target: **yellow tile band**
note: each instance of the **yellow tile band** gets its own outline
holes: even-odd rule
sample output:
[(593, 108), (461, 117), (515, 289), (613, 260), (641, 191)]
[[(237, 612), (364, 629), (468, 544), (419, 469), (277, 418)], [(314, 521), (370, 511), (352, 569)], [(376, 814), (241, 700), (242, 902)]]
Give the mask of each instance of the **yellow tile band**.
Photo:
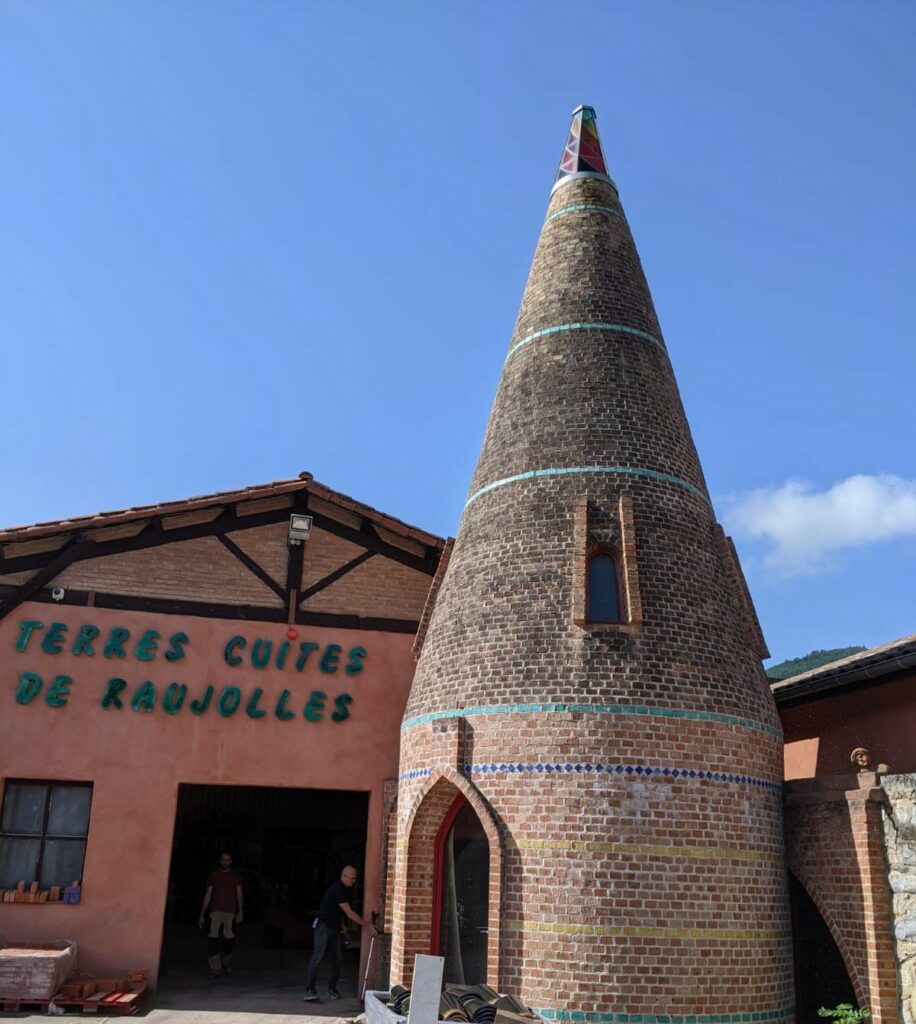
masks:
[(778, 853), (737, 848), (694, 846), (659, 846), (638, 844), (553, 840), (511, 840), (506, 843), (506, 849), (560, 850), (607, 853), (635, 854), (646, 856), (666, 856), (701, 859), (743, 860), (747, 861), (781, 863), (783, 857)]
[(533, 921), (506, 920), (501, 923), (509, 931), (517, 931), (607, 937), (625, 937), (706, 939), (770, 941), (788, 939), (789, 933), (782, 929), (759, 930), (684, 928), (664, 928), (633, 926), (604, 926)]

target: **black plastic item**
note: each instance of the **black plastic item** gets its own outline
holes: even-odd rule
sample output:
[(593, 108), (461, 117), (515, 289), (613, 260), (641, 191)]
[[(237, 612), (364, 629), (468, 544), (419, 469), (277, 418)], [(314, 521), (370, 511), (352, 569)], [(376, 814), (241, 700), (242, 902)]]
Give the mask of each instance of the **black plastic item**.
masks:
[(390, 993), (390, 1005), (394, 1012), (401, 1016), (406, 1016), (410, 1001), (411, 990), (403, 986), (393, 986)]

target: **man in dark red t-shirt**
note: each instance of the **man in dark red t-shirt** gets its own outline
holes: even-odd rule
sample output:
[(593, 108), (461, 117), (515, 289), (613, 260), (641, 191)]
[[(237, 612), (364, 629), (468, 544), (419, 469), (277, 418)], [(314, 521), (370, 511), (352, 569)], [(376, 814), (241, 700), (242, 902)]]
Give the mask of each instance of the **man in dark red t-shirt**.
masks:
[(208, 935), (208, 960), (211, 977), (217, 977), (222, 973), (231, 973), (231, 962), (235, 936), (233, 925), (243, 920), (243, 896), (241, 875), (232, 869), (232, 857), (227, 851), (220, 854), (219, 869), (209, 874), (198, 925), (203, 928), (208, 910), (210, 915), (210, 925)]

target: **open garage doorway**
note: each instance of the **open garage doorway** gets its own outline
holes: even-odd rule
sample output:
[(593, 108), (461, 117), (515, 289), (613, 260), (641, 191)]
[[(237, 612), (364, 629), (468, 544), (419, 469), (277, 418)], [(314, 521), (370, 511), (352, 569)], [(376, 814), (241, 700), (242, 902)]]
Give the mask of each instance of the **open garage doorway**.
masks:
[[(349, 863), (360, 873), (351, 895), (351, 905), (361, 910), (369, 794), (358, 792), (240, 786), (182, 785), (179, 789), (160, 964), (159, 1005), (215, 1009), (228, 1008), (280, 1013), (278, 1001), (298, 1002), (305, 989), (306, 967), (313, 945), (312, 922), (324, 890)], [(208, 978), (207, 933), (197, 926), (208, 875), (217, 868), (221, 853), (229, 853), (243, 884), (244, 920), (236, 929), (231, 976)], [(344, 950), (340, 989), (345, 997), (356, 998), (360, 935), (354, 929)], [(335, 1015), (347, 1008), (342, 1002), (333, 1004)]]

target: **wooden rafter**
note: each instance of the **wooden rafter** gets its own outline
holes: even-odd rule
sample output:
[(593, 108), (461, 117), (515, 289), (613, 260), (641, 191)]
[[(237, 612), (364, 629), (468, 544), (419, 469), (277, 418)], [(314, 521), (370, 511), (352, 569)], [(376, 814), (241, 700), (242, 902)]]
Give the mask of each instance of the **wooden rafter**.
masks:
[(77, 533), (64, 548), (49, 562), (27, 581), (14, 589), (12, 593), (0, 600), (0, 620), (3, 618), (59, 575), (62, 571), (79, 558), (86, 557), (96, 546), (90, 541), (85, 540)]
[[(101, 607), (140, 609), (257, 620), (336, 625), (351, 624), (351, 628), (369, 628), (357, 624), (366, 621), (386, 624), (373, 627), (405, 632), (417, 627), (408, 620), (364, 619), (353, 616), (323, 616), (301, 611), (300, 604), (358, 567), (376, 554), (432, 577), (439, 561), (439, 551), (428, 546), (423, 557), (381, 539), (369, 517), (362, 517), (358, 528), (308, 508), (308, 493), (302, 490), (288, 506), (247, 515), (238, 513), (234, 505), (227, 505), (211, 521), (164, 529), (161, 516), (151, 516), (146, 526), (133, 536), (93, 541), (92, 530), (75, 532), (49, 561), (48, 552), (0, 558), (0, 574), (37, 570), (25, 584), (0, 586), (0, 619), (28, 599), (50, 599), (41, 590), (69, 565), (87, 558), (99, 558), (210, 537), (216, 540), (285, 603), (285, 609), (188, 601), (173, 601), (94, 592), (94, 603)], [(287, 521), (293, 511), (312, 514), (314, 528), (349, 541), (363, 549), (359, 555), (300, 592), (306, 544), (290, 545), (285, 586), (277, 581), (227, 534)], [(77, 597), (78, 592), (69, 587), (64, 603), (90, 603)]]
[(316, 582), (302, 592), (299, 598), (300, 603), (305, 601), (341, 578), (374, 556), (375, 552), (366, 550), (344, 565), (339, 567)]
[(251, 572), (284, 601), (287, 596), (286, 590), (271, 577), (263, 568), (242, 549), (225, 534), (217, 534), (217, 539), (227, 550)]
[(438, 552), (433, 556), (420, 557), (382, 540), (375, 532), (367, 519), (362, 520), (362, 529), (356, 529), (316, 512), (312, 512), (314, 526), (408, 567), (430, 576), (434, 575), (438, 564)]
[[(234, 620), (270, 623), (288, 622), (286, 609), (279, 607), (227, 604), (179, 599), (142, 597), (96, 591), (79, 591), (68, 587), (63, 606), (92, 607), (98, 608)], [(347, 629), (357, 629), (414, 634), (419, 624), (416, 620), (310, 612), (297, 609), (292, 623), (299, 625)], [(38, 592), (28, 598), (39, 603), (54, 603), (48, 592)], [(20, 588), (0, 585), (0, 599), (17, 595)]]

